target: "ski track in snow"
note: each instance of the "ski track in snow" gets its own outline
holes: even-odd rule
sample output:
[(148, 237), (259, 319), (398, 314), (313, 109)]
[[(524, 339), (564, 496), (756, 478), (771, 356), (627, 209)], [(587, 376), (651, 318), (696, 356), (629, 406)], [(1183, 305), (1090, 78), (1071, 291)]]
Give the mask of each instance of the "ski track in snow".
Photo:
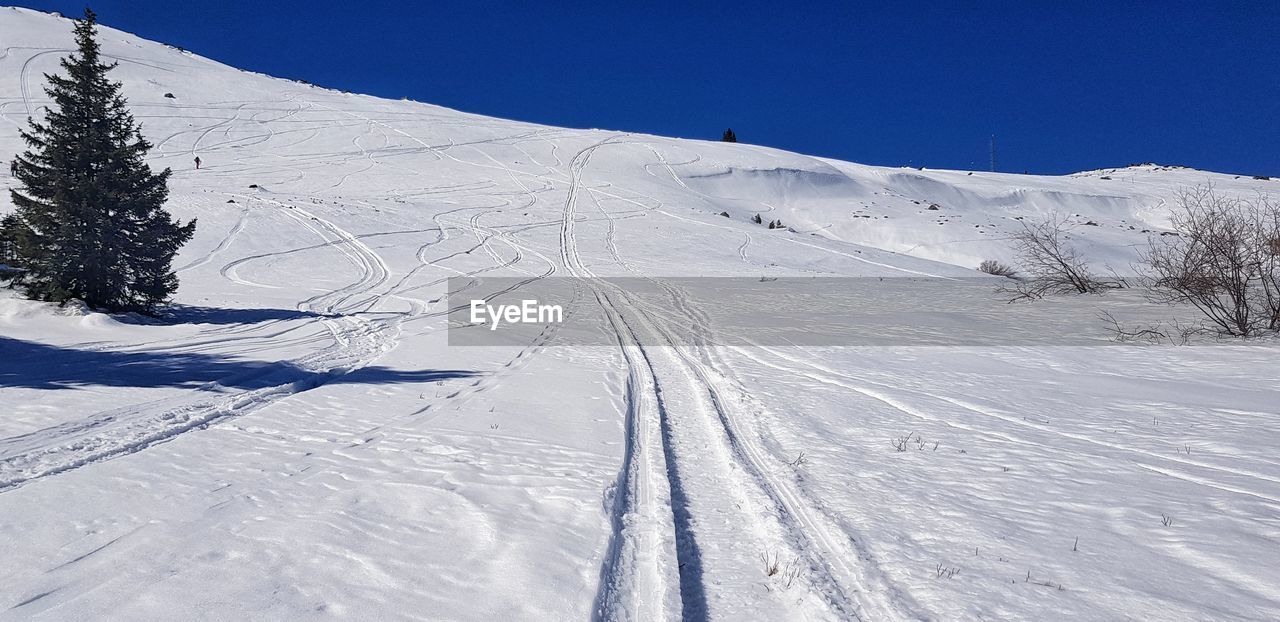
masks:
[[(666, 404), (662, 389), (671, 390), (655, 370), (650, 348), (641, 345), (626, 320), (604, 292), (597, 292), (598, 299), (606, 306), (622, 347), (639, 351), (639, 357), (626, 357), (631, 369), (628, 379), (627, 418), (630, 429), (623, 469), (619, 477), (619, 488), (628, 492), (619, 496), (612, 554), (597, 601), (601, 615), (615, 615), (624, 610), (636, 619), (650, 619), (659, 612), (642, 610), (638, 604), (628, 609), (616, 602), (617, 584), (630, 584), (641, 604), (664, 602), (662, 592), (654, 587), (654, 570), (623, 566), (619, 560), (624, 551), (633, 551), (658, 539), (657, 535), (622, 531), (622, 526), (659, 511), (643, 505), (652, 500), (650, 467), (636, 450), (652, 435), (644, 424), (655, 417), (643, 413), (637, 403), (636, 387), (646, 387), (655, 393), (652, 403), (657, 405), (668, 487), (672, 498), (683, 617), (696, 619), (710, 614), (705, 584), (724, 585), (723, 580), (704, 568), (697, 533), (689, 518), (688, 484), (681, 481), (681, 453), (673, 447), (673, 437), (688, 435), (692, 424), (676, 418)], [(764, 452), (740, 429), (725, 392), (727, 388), (715, 380), (708, 360), (696, 361), (662, 324), (661, 315), (650, 313), (638, 318), (665, 337), (669, 345), (655, 351), (661, 357), (675, 353), (685, 381), (693, 383), (694, 393), (706, 392), (703, 409), (712, 411), (722, 427), (709, 431), (738, 468), (745, 469), (774, 507), (775, 517), (796, 551), (806, 551), (807, 562), (835, 615), (868, 617), (868, 603), (855, 601), (848, 590), (858, 590), (863, 581), (845, 561), (854, 555), (829, 526), (820, 524), (797, 493), (771, 472), (779, 465), (764, 458)], [(582, 172), (595, 150), (618, 141), (608, 138), (580, 152), (571, 167), (574, 177), (567, 200), (561, 235), (564, 262), (576, 276), (591, 278), (595, 275), (581, 263), (574, 226), (576, 204), (580, 195)], [(676, 288), (655, 280), (667, 291), (687, 320), (697, 325), (706, 320)], [(867, 591), (857, 597), (862, 601), (873, 599), (874, 619), (902, 618), (891, 603), (876, 596), (884, 591)], [(615, 261), (634, 272), (619, 255), (614, 240), (614, 221), (610, 216), (604, 244)], [(775, 550), (786, 545), (778, 542), (763, 545), (762, 550)], [(732, 400), (739, 403), (748, 399), (740, 392)], [(596, 202), (597, 209), (608, 217), (608, 213)], [(751, 521), (749, 514), (740, 518)]]
[[(314, 388), (372, 362), (395, 345), (396, 325), (378, 326), (354, 316), (321, 319), (334, 337), (334, 347), (296, 362), (301, 376), (260, 389), (203, 399), (176, 407), (169, 404), (133, 411), (126, 409), (92, 417), (89, 425), (21, 438), (0, 441), (0, 491), (43, 477), (60, 473), (92, 463), (139, 451), (188, 431), (204, 427), (218, 420), (251, 412), (283, 397)], [(339, 247), (361, 269), (361, 278), (351, 285), (298, 303), (301, 308), (331, 314), (343, 302), (358, 293), (371, 291), (387, 280), (389, 271), (380, 257), (356, 238), (327, 220), (320, 219), (300, 208), (278, 204), (285, 209), (297, 210), (343, 242)], [(200, 390), (218, 394), (227, 392), (215, 384)], [(297, 219), (306, 227), (328, 240), (318, 227)], [(318, 303), (328, 298), (335, 301), (325, 305)]]

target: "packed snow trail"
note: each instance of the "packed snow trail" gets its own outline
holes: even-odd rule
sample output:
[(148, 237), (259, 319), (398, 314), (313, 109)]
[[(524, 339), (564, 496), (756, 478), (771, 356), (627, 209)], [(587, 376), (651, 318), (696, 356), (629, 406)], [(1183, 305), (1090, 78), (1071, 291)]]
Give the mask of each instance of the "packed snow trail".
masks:
[[(626, 356), (630, 378), (653, 378), (643, 385), (654, 393), (672, 503), (684, 619), (699, 619), (709, 615), (705, 584), (721, 586), (750, 577), (755, 568), (741, 566), (758, 563), (750, 557), (751, 550), (807, 556), (806, 566), (819, 578), (804, 578), (815, 583), (831, 608), (825, 615), (864, 618), (866, 606), (851, 599), (849, 590), (862, 591), (852, 570), (843, 565), (837, 580), (831, 572), (849, 553), (846, 547), (838, 548), (828, 528), (819, 525), (792, 490), (768, 473), (774, 466), (751, 441), (740, 433), (730, 403), (741, 406), (750, 398), (741, 392), (730, 400), (706, 363), (691, 356), (672, 333), (661, 325), (668, 321), (662, 315), (640, 311), (640, 303), (615, 288), (611, 293), (627, 302), (621, 309), (599, 288), (596, 293), (623, 345), (638, 354)], [(739, 542), (747, 546), (728, 567), (707, 569), (692, 518), (695, 507), (704, 515), (724, 515), (728, 510), (717, 497), (726, 497), (723, 479), (708, 487), (695, 480), (681, 481), (682, 469), (699, 473), (698, 480), (707, 478), (709, 468), (730, 479), (739, 468), (750, 474), (751, 483), (739, 482), (744, 487), (754, 484), (766, 500), (742, 497), (732, 503), (735, 507), (771, 505), (776, 516), (757, 527), (763, 540)], [(649, 434), (634, 415), (636, 383), (628, 382), (628, 421), (632, 427), (620, 482), (627, 494), (618, 499), (621, 521), (617, 521), (614, 549), (641, 548), (636, 540), (651, 539), (651, 534), (621, 531), (629, 514), (645, 516), (653, 511), (639, 502), (629, 508), (631, 478), (637, 479), (636, 488), (644, 488), (647, 477), (634, 448)], [(619, 141), (610, 138), (582, 150), (571, 163), (572, 180), (566, 201), (561, 233), (562, 257), (568, 271), (600, 288), (595, 274), (581, 262), (575, 231), (576, 207), (581, 194), (583, 172), (596, 150)], [(606, 572), (604, 607), (608, 607), (617, 583), (638, 582), (650, 572), (640, 567), (618, 568), (616, 558)], [(706, 319), (686, 303), (679, 290), (656, 280), (671, 296), (676, 308), (685, 314), (681, 321), (697, 326)], [(626, 318), (628, 312), (640, 326), (665, 340), (665, 347), (645, 348)], [(681, 455), (677, 442), (688, 448), (719, 446), (721, 467), (701, 456)], [(901, 617), (887, 600), (876, 600), (876, 620)], [(630, 270), (613, 245), (613, 220), (604, 239), (614, 260)], [(757, 521), (749, 513), (731, 522), (739, 528)], [(661, 593), (636, 596), (642, 602), (661, 602)], [(882, 589), (860, 595), (861, 601), (886, 592)], [(720, 428), (705, 426), (712, 420), (720, 422)], [(636, 578), (609, 575), (631, 572)], [(657, 369), (676, 368), (664, 374)], [(660, 380), (671, 373), (676, 378)]]

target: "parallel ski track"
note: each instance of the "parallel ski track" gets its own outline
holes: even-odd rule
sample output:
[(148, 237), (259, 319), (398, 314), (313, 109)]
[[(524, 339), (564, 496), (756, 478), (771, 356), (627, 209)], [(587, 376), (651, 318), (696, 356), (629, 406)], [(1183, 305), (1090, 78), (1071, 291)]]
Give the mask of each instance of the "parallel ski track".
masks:
[[(646, 324), (663, 338), (696, 383), (707, 394), (727, 446), (738, 463), (774, 505), (777, 518), (791, 540), (792, 549), (805, 556), (810, 578), (836, 615), (861, 619), (903, 619), (900, 607), (910, 604), (895, 593), (876, 593), (884, 584), (881, 577), (858, 562), (871, 560), (848, 533), (822, 513), (784, 473), (782, 462), (760, 446), (756, 432), (743, 427), (734, 411), (753, 403), (744, 388), (716, 369), (725, 365), (713, 348), (681, 348), (679, 339), (659, 318), (666, 317), (671, 326), (693, 327), (707, 338), (707, 317), (693, 306), (684, 294), (660, 279), (652, 279), (632, 269), (619, 255), (613, 240), (612, 219), (605, 243), (613, 259), (625, 268), (662, 286), (673, 299), (675, 312), (655, 308), (640, 300), (628, 300), (630, 309), (648, 307)], [(618, 613), (609, 609), (616, 584), (624, 582), (626, 573), (643, 574), (643, 569), (629, 569), (621, 562), (627, 536), (615, 518), (615, 541), (611, 545), (611, 565), (606, 567), (597, 606), (598, 613), (606, 616)], [(633, 479), (639, 478), (634, 446), (640, 436), (635, 407), (628, 407), (627, 425), (633, 432), (627, 436), (628, 445), (618, 487), (620, 491), (636, 491)], [(561, 240), (568, 265), (577, 258), (572, 226), (572, 206), (576, 199), (573, 184), (567, 206)], [(639, 512), (639, 502), (619, 493), (616, 517)], [(636, 361), (629, 359), (628, 405), (634, 405), (634, 387), (645, 378), (635, 372)], [(668, 479), (678, 478), (679, 467), (667, 441), (666, 446)], [(620, 314), (615, 321), (621, 344), (625, 336), (636, 337)], [(652, 376), (655, 372), (644, 347), (636, 340), (637, 350), (644, 355), (644, 367)], [(581, 163), (574, 172), (577, 178), (591, 151), (574, 160)], [(662, 417), (666, 440), (671, 436), (669, 417)], [(681, 575), (681, 591), (695, 583)], [(673, 513), (679, 513), (678, 499), (673, 497)], [(684, 615), (706, 615), (705, 610), (699, 613), (684, 611)], [(678, 481), (670, 482), (673, 490), (681, 489)], [(581, 276), (593, 276), (584, 267)], [(610, 216), (597, 201), (597, 209)], [(661, 384), (655, 377), (647, 383)]]

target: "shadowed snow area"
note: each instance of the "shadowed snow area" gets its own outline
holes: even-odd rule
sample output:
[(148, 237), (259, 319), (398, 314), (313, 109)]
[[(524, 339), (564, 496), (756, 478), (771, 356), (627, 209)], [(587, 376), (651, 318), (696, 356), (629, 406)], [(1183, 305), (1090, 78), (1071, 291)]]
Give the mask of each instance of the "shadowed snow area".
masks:
[[(1025, 221), (1060, 213), (1073, 221), (1072, 239), (1096, 265), (1125, 273), (1149, 238), (1168, 228), (1169, 203), (1177, 189), (1211, 181), (1224, 194), (1280, 193), (1280, 182), (1150, 164), (1060, 177), (871, 167), (752, 146), (510, 122), (410, 101), (388, 101), (240, 71), (177, 49), (102, 27), (101, 43), (150, 142), (152, 168), (172, 167), (170, 211), (200, 224), (174, 263), (183, 284), (161, 319), (113, 316), (0, 296), (0, 619), (446, 619), (1175, 620), (1280, 619), (1280, 359), (1274, 344), (1156, 347), (1066, 345), (793, 347), (728, 309), (708, 309), (693, 277), (736, 277), (742, 282), (845, 277), (971, 280), (981, 259), (1014, 260), (1009, 237)], [(71, 22), (44, 13), (0, 7), (0, 158), (22, 150), (17, 130), (47, 105), (42, 79), (71, 50)], [(566, 282), (565, 324), (545, 323), (512, 344), (450, 346), (450, 305), (469, 288), (537, 291), (545, 276)], [(565, 326), (592, 336), (591, 347), (556, 346)], [(1094, 317), (1084, 297), (1071, 302), (1073, 322)], [(734, 339), (716, 339), (718, 318), (733, 317)], [(645, 281), (644, 301), (614, 279)], [(931, 322), (947, 309), (917, 309), (920, 323)]]

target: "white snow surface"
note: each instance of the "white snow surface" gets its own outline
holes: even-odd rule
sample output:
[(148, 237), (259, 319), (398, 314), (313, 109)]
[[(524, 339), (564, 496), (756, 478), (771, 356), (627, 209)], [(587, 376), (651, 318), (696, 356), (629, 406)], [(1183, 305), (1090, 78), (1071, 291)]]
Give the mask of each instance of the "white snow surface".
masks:
[[(443, 301), (450, 276), (970, 276), (981, 259), (1013, 260), (1008, 237), (1024, 220), (1059, 212), (1079, 224), (1072, 236), (1096, 262), (1124, 272), (1149, 237), (1168, 227), (1168, 205), (1177, 189), (1209, 182), (1229, 193), (1280, 192), (1280, 183), (1152, 164), (1058, 177), (872, 167), (753, 146), (511, 122), (419, 103), (348, 94), (242, 71), (104, 26), (101, 42), (153, 149), (149, 164), (172, 169), (170, 210), (181, 219), (199, 218), (197, 233), (174, 262), (183, 282), (169, 320), (116, 316), (0, 297), (0, 619), (445, 619), (1280, 620), (1280, 359), (1273, 344), (1196, 347), (656, 347), (635, 337), (701, 324), (675, 287), (668, 310), (629, 305), (625, 294), (601, 285), (579, 301), (601, 307), (619, 347), (555, 348), (553, 335), (516, 348), (447, 346)], [(0, 7), (0, 154), (20, 152), (19, 129), (47, 103), (42, 79), (72, 47), (69, 20), (33, 11)], [(791, 229), (771, 231), (748, 221), (756, 212)]]

